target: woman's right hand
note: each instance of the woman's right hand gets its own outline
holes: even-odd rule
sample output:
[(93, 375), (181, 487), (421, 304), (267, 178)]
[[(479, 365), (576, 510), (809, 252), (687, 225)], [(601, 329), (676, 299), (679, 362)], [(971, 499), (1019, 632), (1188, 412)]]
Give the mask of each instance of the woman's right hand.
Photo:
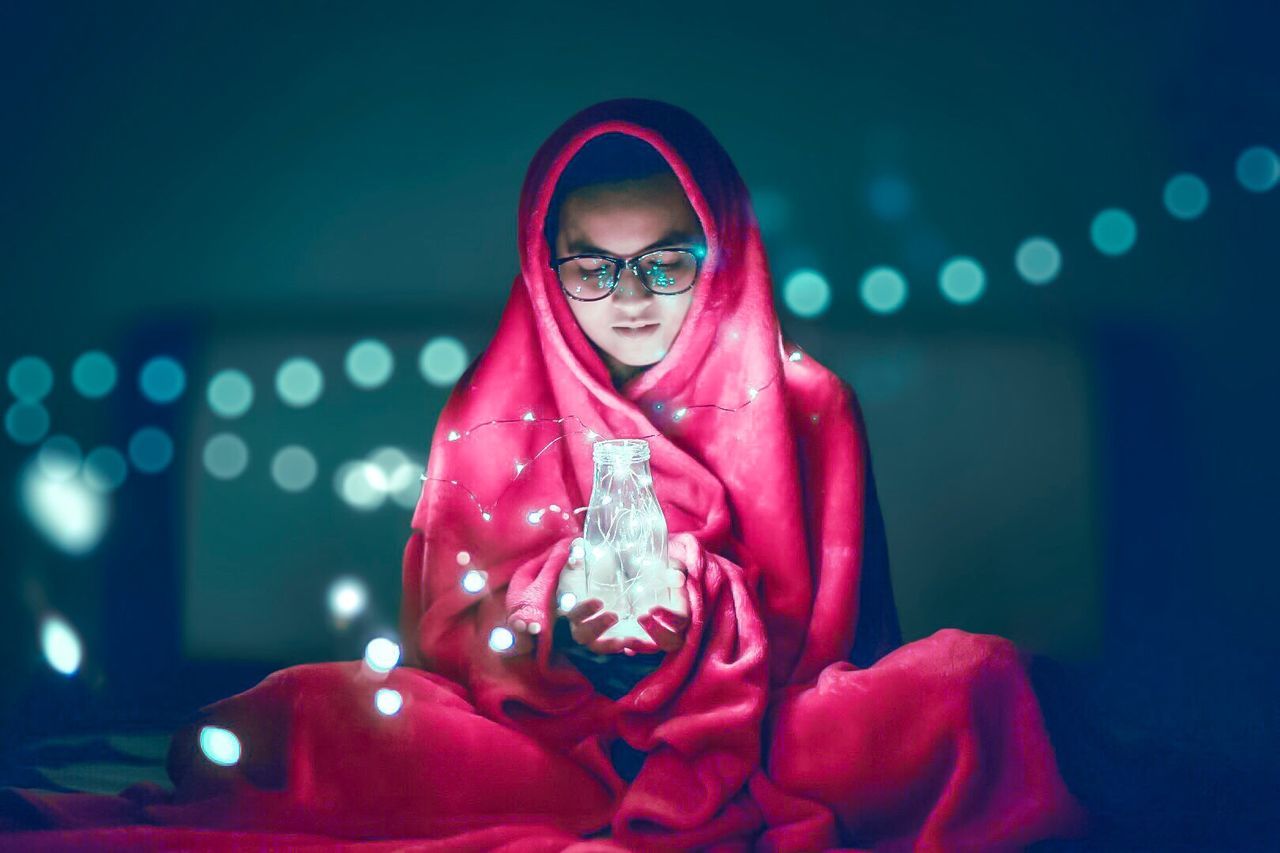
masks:
[(556, 597), (557, 606), (569, 621), (573, 640), (595, 654), (609, 654), (623, 651), (627, 641), (621, 638), (599, 639), (601, 635), (620, 620), (618, 614), (605, 608), (603, 600), (596, 598), (585, 599), (585, 565), (583, 556), (585, 544), (580, 538), (572, 543), (569, 560), (560, 574)]

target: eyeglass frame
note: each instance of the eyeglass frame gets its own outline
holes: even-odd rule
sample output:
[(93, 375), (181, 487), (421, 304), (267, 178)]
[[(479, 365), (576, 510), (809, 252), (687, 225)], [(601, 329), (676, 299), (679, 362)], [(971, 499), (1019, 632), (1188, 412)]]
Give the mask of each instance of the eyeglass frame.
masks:
[[(551, 259), (548, 266), (556, 272), (558, 282), (566, 296), (577, 301), (590, 302), (602, 301), (613, 295), (620, 280), (623, 268), (630, 269), (640, 281), (645, 290), (657, 296), (670, 296), (681, 295), (690, 291), (697, 284), (703, 262), (705, 258), (706, 248), (699, 243), (692, 246), (667, 246), (651, 248), (637, 255), (626, 259), (595, 253), (583, 253)], [(650, 288), (641, 272), (634, 266), (635, 262), (647, 255), (664, 251), (682, 251), (691, 254), (695, 260), (695, 275), (689, 287), (677, 292), (666, 292), (656, 291)], [(595, 258), (612, 262), (615, 268), (615, 273), (607, 294), (593, 299), (584, 299), (571, 294), (559, 275), (559, 264), (579, 258)]]

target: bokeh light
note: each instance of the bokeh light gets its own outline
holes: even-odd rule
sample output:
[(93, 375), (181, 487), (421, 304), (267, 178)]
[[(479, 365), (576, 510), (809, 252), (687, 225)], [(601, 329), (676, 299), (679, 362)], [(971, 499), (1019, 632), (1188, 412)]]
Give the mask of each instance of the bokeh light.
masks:
[(382, 489), (396, 504), (409, 509), (415, 508), (421, 492), (423, 466), (414, 462), (405, 451), (399, 448), (389, 446), (376, 449), (369, 457), (368, 461), (379, 469), (382, 475)]
[(106, 531), (108, 514), (106, 503), (102, 493), (89, 487), (80, 476), (60, 479), (47, 476), (38, 460), (33, 460), (24, 468), (20, 481), (21, 504), (26, 517), (38, 533), (53, 546), (72, 556), (81, 556), (93, 551)]
[(577, 596), (571, 592), (565, 592), (560, 595), (558, 605), (561, 612), (567, 613), (573, 609), (577, 603)]
[(66, 481), (72, 479), (79, 473), (82, 460), (81, 450), (76, 441), (65, 434), (49, 437), (43, 444), (37, 454), (36, 459), (42, 475), (55, 481)]
[(29, 355), (18, 359), (10, 366), (7, 376), (8, 386), (13, 394), (21, 401), (30, 402), (40, 401), (50, 392), (53, 382), (53, 372), (48, 363), (37, 356)]
[(1109, 208), (1098, 213), (1092, 221), (1090, 228), (1091, 241), (1099, 251), (1108, 256), (1119, 256), (1129, 251), (1134, 245), (1137, 235), (1137, 226), (1131, 215), (1119, 208)]
[(363, 389), (374, 389), (386, 383), (391, 376), (394, 366), (393, 355), (385, 343), (375, 339), (364, 339), (353, 345), (348, 351), (345, 361), (345, 370), (352, 383)]
[(277, 451), (272, 460), (270, 468), (272, 477), (278, 486), (285, 491), (297, 493), (307, 489), (314, 481), (318, 472), (318, 466), (315, 458), (309, 450), (299, 445), (288, 445)]
[(381, 506), (386, 500), (386, 479), (381, 469), (367, 460), (353, 460), (343, 463), (336, 471), (334, 477), (334, 488), (343, 501), (353, 508), (364, 511), (372, 511)]
[(1025, 239), (1018, 247), (1015, 254), (1015, 266), (1019, 274), (1029, 283), (1037, 285), (1047, 284), (1055, 279), (1060, 272), (1062, 261), (1061, 254), (1055, 243), (1047, 237), (1036, 236)]
[(380, 713), (387, 716), (391, 716), (397, 714), (401, 709), (403, 705), (403, 696), (397, 691), (390, 688), (380, 688), (375, 693), (375, 706)]
[(72, 676), (79, 670), (83, 657), (82, 645), (78, 634), (66, 620), (59, 616), (49, 614), (41, 622), (40, 637), (41, 649), (46, 660), (53, 669), (63, 675)]
[(206, 725), (201, 728), (199, 735), (199, 743), (201, 751), (209, 761), (220, 766), (233, 766), (239, 762), (241, 754), (241, 744), (239, 738), (230, 730), (216, 726)]
[(986, 286), (986, 277), (983, 267), (973, 258), (961, 256), (951, 259), (942, 266), (939, 275), (939, 287), (945, 298), (958, 305), (970, 304), (981, 298)]
[(130, 439), (128, 446), (128, 455), (135, 468), (145, 473), (157, 473), (164, 470), (172, 461), (174, 449), (173, 443), (167, 433), (155, 426), (146, 426), (137, 430)]
[(100, 446), (89, 452), (85, 457), (82, 468), (82, 475), (87, 486), (103, 493), (108, 493), (120, 487), (127, 478), (128, 467), (124, 455), (111, 446)]
[(38, 402), (19, 401), (12, 404), (6, 412), (5, 421), (6, 431), (12, 440), (21, 445), (32, 445), (44, 437), (50, 427), (50, 420), (47, 410)]
[(144, 397), (157, 404), (165, 404), (173, 402), (184, 392), (186, 384), (186, 375), (182, 366), (173, 358), (164, 355), (151, 358), (143, 366), (139, 375), (139, 385)]
[(430, 340), (421, 351), (419, 359), (419, 370), (428, 383), (438, 387), (447, 387), (452, 385), (467, 368), (467, 354), (465, 348), (460, 341), (452, 337), (442, 336)]
[(400, 646), (394, 641), (384, 637), (379, 637), (370, 640), (365, 649), (364, 661), (369, 668), (377, 672), (383, 673), (388, 672), (396, 666), (400, 659), (401, 651)]
[(489, 641), (489, 645), (492, 650), (500, 652), (506, 651), (512, 649), (515, 644), (515, 637), (512, 631), (505, 627), (500, 626), (493, 629), (490, 634)]
[(249, 459), (249, 451), (245, 442), (238, 436), (232, 433), (225, 432), (212, 435), (205, 444), (203, 452), (203, 462), (206, 469), (213, 477), (223, 480), (229, 480), (240, 476), (246, 469)]
[(94, 350), (83, 353), (74, 363), (72, 370), (72, 384), (81, 395), (90, 399), (99, 399), (112, 391), (117, 381), (118, 373), (115, 363), (107, 354), (101, 351)]
[(905, 278), (895, 269), (888, 266), (877, 266), (867, 271), (860, 282), (860, 296), (865, 305), (875, 313), (884, 314), (892, 313), (900, 309), (906, 300), (907, 288)]
[(1268, 147), (1259, 145), (1244, 150), (1237, 159), (1235, 166), (1237, 180), (1247, 190), (1257, 193), (1269, 191), (1280, 181), (1280, 160), (1275, 151)]
[(367, 605), (368, 591), (363, 581), (358, 578), (346, 576), (335, 579), (329, 588), (327, 598), (329, 610), (333, 616), (339, 619), (352, 619), (363, 613)]
[(913, 208), (913, 194), (910, 186), (901, 176), (890, 174), (875, 177), (868, 185), (868, 203), (873, 214), (883, 221), (900, 222), (907, 218)]
[(824, 276), (815, 270), (807, 268), (802, 268), (791, 273), (785, 281), (783, 288), (784, 302), (789, 310), (798, 316), (807, 318), (819, 316), (829, 307), (831, 296), (831, 289)]
[(1163, 203), (1170, 214), (1181, 220), (1192, 220), (1203, 214), (1209, 203), (1209, 190), (1204, 181), (1194, 174), (1186, 173), (1179, 173), (1170, 178), (1163, 190)]
[(485, 589), (487, 581), (487, 574), (477, 569), (471, 569), (464, 573), (461, 580), (461, 585), (464, 590), (471, 594), (477, 594)]
[(305, 407), (315, 402), (323, 391), (323, 375), (318, 365), (313, 361), (304, 357), (294, 357), (285, 361), (277, 371), (275, 382), (277, 393), (287, 405), (297, 408)]
[(229, 419), (240, 417), (251, 408), (254, 395), (252, 382), (246, 374), (236, 369), (224, 369), (215, 374), (208, 384), (206, 394), (207, 400), (213, 412), (221, 417)]

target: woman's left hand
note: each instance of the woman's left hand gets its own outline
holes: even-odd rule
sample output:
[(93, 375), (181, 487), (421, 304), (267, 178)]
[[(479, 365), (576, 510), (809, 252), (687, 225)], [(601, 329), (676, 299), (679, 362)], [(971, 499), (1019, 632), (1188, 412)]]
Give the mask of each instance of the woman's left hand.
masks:
[(654, 642), (656, 648), (650, 649), (625, 648), (624, 653), (634, 655), (637, 651), (646, 652), (660, 651), (671, 652), (678, 650), (683, 644), (690, 621), (688, 595), (686, 590), (687, 570), (683, 563), (674, 557), (669, 557), (668, 568), (663, 578), (670, 593), (671, 605), (655, 605), (645, 614), (638, 617), (637, 621)]

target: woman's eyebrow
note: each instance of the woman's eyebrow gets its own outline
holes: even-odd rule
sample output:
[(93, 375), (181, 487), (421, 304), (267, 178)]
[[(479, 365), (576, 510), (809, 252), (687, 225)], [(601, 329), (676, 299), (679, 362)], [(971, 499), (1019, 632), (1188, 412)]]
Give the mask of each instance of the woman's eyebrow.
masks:
[[(641, 253), (660, 246), (671, 245), (677, 243), (692, 242), (694, 237), (686, 231), (670, 231), (659, 239), (642, 248)], [(608, 250), (593, 245), (583, 240), (575, 240), (568, 243), (567, 249), (570, 254), (581, 253), (588, 253), (611, 254)]]

